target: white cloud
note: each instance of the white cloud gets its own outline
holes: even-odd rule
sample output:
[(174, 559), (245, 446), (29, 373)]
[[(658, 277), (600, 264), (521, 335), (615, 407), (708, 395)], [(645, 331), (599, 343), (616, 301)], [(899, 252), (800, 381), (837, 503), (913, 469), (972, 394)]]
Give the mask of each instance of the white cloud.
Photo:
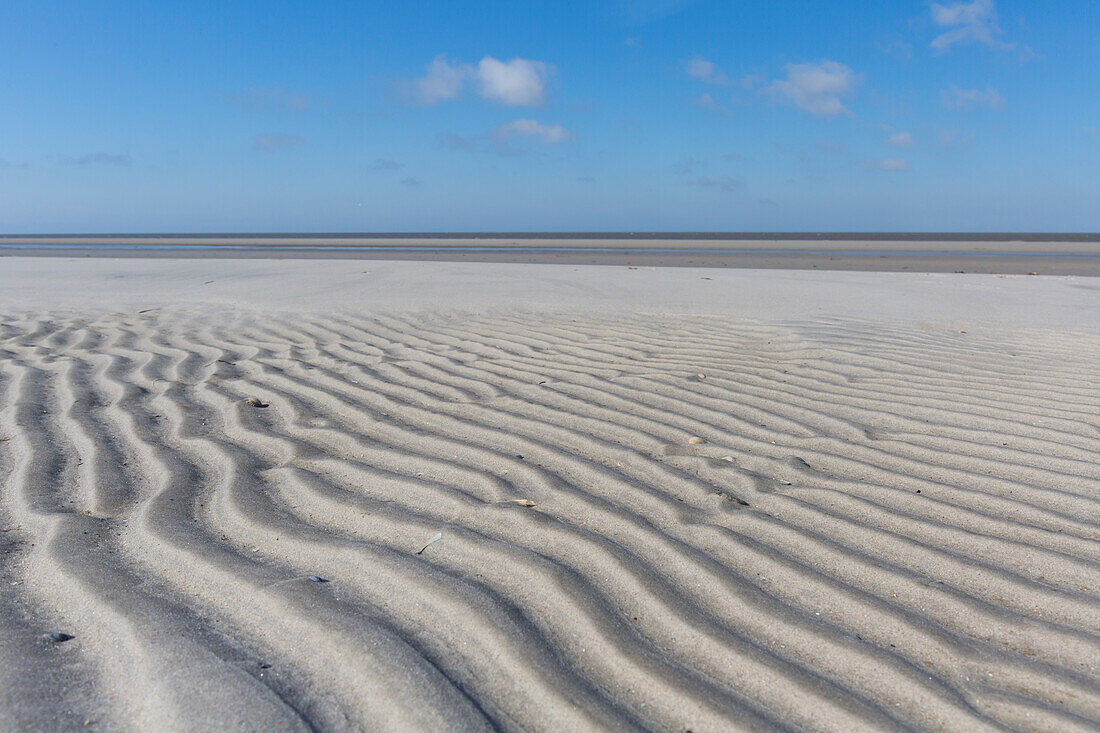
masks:
[(1000, 32), (993, 0), (972, 0), (972, 2), (962, 2), (949, 5), (942, 5), (935, 3), (931, 6), (932, 20), (938, 26), (949, 29), (931, 41), (931, 46), (938, 51), (943, 51), (955, 44), (971, 42), (999, 48), (1013, 48), (1012, 44), (1003, 43), (997, 39)]
[(963, 89), (956, 86), (952, 86), (941, 92), (944, 107), (965, 110), (983, 106), (994, 110), (1001, 107), (1004, 101), (1002, 96), (991, 86), (987, 86), (984, 91), (976, 89)]
[(693, 60), (685, 62), (685, 70), (691, 78), (705, 79), (711, 76), (714, 72), (715, 66), (712, 62), (698, 58)]
[(471, 75), (471, 67), (467, 65), (452, 63), (442, 54), (435, 57), (427, 67), (425, 75), (416, 79), (414, 85), (417, 100), (422, 103), (427, 104), (456, 99), (462, 94), (466, 79)]
[(456, 100), (464, 93), (468, 82), (474, 82), (478, 96), (508, 105), (533, 106), (542, 104), (545, 100), (547, 79), (553, 69), (546, 63), (518, 58), (505, 62), (486, 55), (477, 65), (459, 63), (448, 60), (445, 55), (438, 55), (426, 68), (425, 74), (411, 81), (412, 96), (417, 103), (428, 104)]
[(480, 61), (477, 67), (477, 76), (479, 84), (478, 92), (480, 96), (508, 105), (517, 105), (526, 106), (541, 105), (545, 99), (545, 83), (551, 68), (543, 62), (515, 58), (505, 63), (487, 56)]
[(897, 172), (910, 170), (910, 165), (908, 161), (902, 158), (890, 157), (870, 160), (865, 162), (865, 168), (868, 170), (892, 171)]
[(801, 109), (819, 116), (832, 116), (849, 113), (840, 100), (851, 95), (860, 76), (845, 65), (835, 61), (825, 60), (817, 63), (803, 64), (789, 64), (784, 67), (787, 74), (787, 79), (773, 81), (768, 89), (772, 94), (783, 98)]
[(689, 77), (706, 83), (723, 85), (731, 83), (729, 78), (722, 72), (718, 68), (713, 62), (697, 57), (697, 58), (684, 62), (685, 70)]
[(914, 139), (911, 133), (904, 131), (898, 131), (891, 134), (886, 138), (885, 143), (890, 146), (902, 148), (911, 148), (914, 144)]
[(494, 137), (497, 141), (502, 142), (517, 138), (523, 138), (539, 144), (551, 144), (563, 142), (571, 138), (571, 133), (560, 125), (544, 125), (532, 119), (520, 119), (500, 126), (495, 130)]

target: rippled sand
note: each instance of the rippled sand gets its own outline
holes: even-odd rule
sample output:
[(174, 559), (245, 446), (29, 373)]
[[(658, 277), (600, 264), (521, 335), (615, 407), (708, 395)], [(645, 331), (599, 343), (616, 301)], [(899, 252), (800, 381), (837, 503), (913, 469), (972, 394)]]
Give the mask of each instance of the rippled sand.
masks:
[(1100, 335), (1082, 330), (819, 315), (768, 321), (721, 314), (358, 309), (330, 312), (221, 307), (118, 310), (103, 304), (83, 309), (7, 310), (0, 325), (0, 726), (109, 728), (673, 730), (792, 729), (1092, 729), (1100, 723)]

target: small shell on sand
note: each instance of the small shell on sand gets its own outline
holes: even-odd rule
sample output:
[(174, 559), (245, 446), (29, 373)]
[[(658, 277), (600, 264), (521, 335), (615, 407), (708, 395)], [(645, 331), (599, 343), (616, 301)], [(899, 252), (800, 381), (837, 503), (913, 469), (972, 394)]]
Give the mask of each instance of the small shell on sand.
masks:
[(703, 444), (706, 442), (703, 438), (697, 436), (693, 436), (688, 439), (688, 444), (696, 445)]
[(510, 502), (524, 507), (532, 507), (536, 506), (535, 502), (528, 499), (511, 499)]
[(47, 637), (51, 642), (62, 643), (75, 638), (73, 635), (62, 632), (52, 632), (47, 635)]
[(308, 580), (318, 583), (325, 583), (330, 582), (326, 579), (316, 575), (308, 576)]
[(735, 458), (731, 455), (726, 455), (728, 456), (722, 456), (719, 460), (730, 462), (734, 462)]
[(250, 397), (244, 400), (244, 404), (254, 407), (259, 408), (265, 408), (270, 405), (257, 398), (253, 397)]

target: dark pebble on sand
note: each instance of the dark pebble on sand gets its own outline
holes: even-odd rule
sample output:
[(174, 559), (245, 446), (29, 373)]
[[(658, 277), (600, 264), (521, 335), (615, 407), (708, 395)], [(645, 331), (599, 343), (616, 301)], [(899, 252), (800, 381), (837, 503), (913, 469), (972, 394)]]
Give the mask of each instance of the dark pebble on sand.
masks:
[(308, 580), (318, 583), (325, 583), (330, 582), (326, 579), (316, 575), (308, 576)]
[(62, 632), (54, 632), (47, 635), (47, 638), (51, 641), (57, 643), (62, 643), (75, 638), (73, 635)]

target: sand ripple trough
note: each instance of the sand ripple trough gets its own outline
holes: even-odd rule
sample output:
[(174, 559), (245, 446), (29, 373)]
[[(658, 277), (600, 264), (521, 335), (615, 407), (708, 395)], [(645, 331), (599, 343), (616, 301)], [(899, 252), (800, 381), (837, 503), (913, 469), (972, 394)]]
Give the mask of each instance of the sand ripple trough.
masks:
[(129, 315), (9, 314), (0, 329), (0, 728), (35, 722), (61, 727), (432, 730), (1018, 729), (1089, 730), (1100, 720), (1100, 338), (1064, 332), (948, 329), (839, 320), (761, 324), (702, 317), (411, 314), (304, 316), (164, 310)]

